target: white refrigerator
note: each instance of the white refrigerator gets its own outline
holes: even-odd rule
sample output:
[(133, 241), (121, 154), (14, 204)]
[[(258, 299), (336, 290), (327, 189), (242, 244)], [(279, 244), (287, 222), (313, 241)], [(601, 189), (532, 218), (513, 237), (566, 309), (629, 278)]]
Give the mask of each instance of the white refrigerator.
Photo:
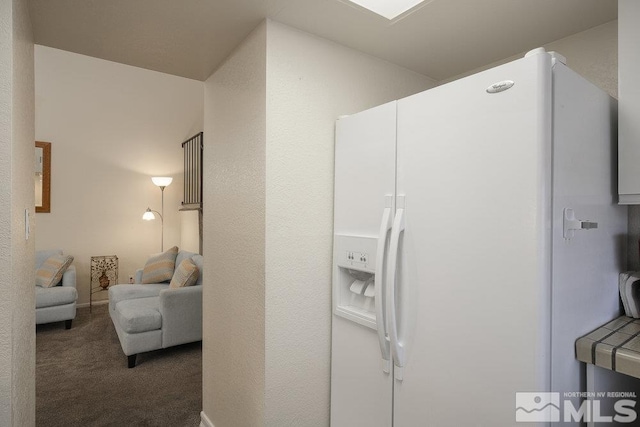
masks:
[(406, 98), (339, 119), (336, 125), (331, 395), (331, 423), (332, 427), (509, 426), (516, 424), (516, 392), (581, 391), (584, 387), (584, 371), (574, 357), (574, 340), (619, 314), (617, 275), (626, 265), (627, 209), (617, 205), (616, 172), (616, 105), (612, 98), (565, 66), (561, 57), (537, 48), (521, 59)]

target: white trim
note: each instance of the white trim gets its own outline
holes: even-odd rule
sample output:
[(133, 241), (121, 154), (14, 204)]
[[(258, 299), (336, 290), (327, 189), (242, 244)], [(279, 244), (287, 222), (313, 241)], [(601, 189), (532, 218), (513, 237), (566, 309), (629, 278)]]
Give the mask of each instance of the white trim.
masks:
[(200, 427), (215, 427), (214, 425), (204, 412), (205, 411), (201, 411), (200, 416), (201, 414), (201, 420)]
[(640, 194), (619, 194), (619, 200), (618, 204), (623, 205), (627, 205), (640, 204)]
[(384, 0), (339, 0), (343, 3), (371, 12), (388, 20), (393, 24), (421, 8), (434, 1), (435, 0), (396, 0), (392, 1)]
[(109, 300), (107, 299), (103, 300), (97, 301), (90, 303), (84, 303), (78, 304), (77, 303), (76, 308), (83, 308), (90, 307), (90, 305), (96, 305), (94, 306), (100, 305), (104, 305), (109, 303)]

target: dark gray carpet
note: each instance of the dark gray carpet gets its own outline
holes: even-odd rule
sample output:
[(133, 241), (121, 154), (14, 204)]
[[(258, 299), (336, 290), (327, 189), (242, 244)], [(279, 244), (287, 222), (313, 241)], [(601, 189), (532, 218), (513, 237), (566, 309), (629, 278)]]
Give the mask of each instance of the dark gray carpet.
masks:
[(136, 368), (127, 369), (127, 359), (122, 351), (114, 328), (109, 317), (107, 305), (93, 306), (92, 314), (88, 308), (79, 309), (71, 330), (64, 330), (64, 322), (36, 326), (36, 422), (38, 427), (101, 426), (198, 426), (200, 421), (202, 380), (201, 343), (193, 343), (138, 355)]

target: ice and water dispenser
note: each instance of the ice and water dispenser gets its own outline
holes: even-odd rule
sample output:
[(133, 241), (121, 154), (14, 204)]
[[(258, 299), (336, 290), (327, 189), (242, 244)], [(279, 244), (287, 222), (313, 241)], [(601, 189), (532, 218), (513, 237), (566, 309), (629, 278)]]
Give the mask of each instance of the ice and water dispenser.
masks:
[(377, 243), (378, 238), (343, 235), (335, 235), (334, 246), (334, 279), (333, 283), (334, 313), (339, 316), (343, 317), (363, 325), (376, 329), (375, 299), (375, 262)]

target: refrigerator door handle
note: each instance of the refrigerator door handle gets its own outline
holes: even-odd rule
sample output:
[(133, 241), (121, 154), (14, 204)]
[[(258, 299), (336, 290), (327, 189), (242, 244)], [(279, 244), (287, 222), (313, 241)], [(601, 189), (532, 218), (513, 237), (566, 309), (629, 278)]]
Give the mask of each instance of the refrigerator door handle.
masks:
[(382, 356), (382, 370), (386, 373), (390, 373), (390, 353), (389, 342), (387, 336), (383, 288), (384, 282), (384, 266), (387, 238), (392, 225), (391, 211), (392, 207), (392, 196), (385, 196), (385, 208), (382, 216), (378, 238), (376, 258), (375, 277), (375, 299), (377, 332)]
[(398, 259), (400, 234), (404, 232), (405, 228), (404, 210), (404, 196), (398, 196), (398, 208), (396, 212), (391, 234), (390, 242), (389, 263), (387, 273), (387, 318), (389, 322), (388, 328), (391, 345), (391, 350), (395, 366), (394, 373), (397, 380), (403, 380), (402, 369), (405, 363), (405, 351), (404, 346), (400, 343), (398, 331), (396, 293), (396, 275)]

